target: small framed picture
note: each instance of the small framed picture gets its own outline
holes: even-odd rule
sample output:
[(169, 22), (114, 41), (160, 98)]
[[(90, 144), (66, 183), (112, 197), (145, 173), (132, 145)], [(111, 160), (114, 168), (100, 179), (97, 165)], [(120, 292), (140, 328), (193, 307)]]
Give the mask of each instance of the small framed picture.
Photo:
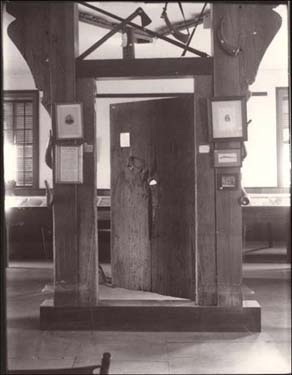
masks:
[(83, 145), (55, 145), (55, 182), (61, 184), (79, 184), (83, 183)]
[(233, 96), (231, 97), (216, 97), (208, 100), (208, 120), (210, 140), (215, 141), (239, 140), (243, 141), (247, 140), (247, 125), (246, 102), (246, 98), (243, 96)]
[(241, 167), (242, 163), (241, 153), (241, 149), (215, 149), (214, 152), (214, 167), (218, 168), (223, 167)]
[(83, 138), (83, 124), (82, 107), (81, 103), (59, 103), (55, 105), (56, 111), (56, 140), (75, 139), (79, 139)]
[(239, 188), (239, 173), (218, 173), (217, 176), (217, 189), (220, 190), (238, 190)]

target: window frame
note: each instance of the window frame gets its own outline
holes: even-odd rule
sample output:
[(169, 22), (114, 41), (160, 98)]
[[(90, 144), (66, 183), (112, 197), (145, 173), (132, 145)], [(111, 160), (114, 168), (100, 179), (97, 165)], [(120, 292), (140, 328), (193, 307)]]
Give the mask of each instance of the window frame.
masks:
[[(285, 194), (290, 193), (290, 186), (285, 186), (283, 182), (282, 165), (282, 155), (281, 151), (282, 143), (281, 129), (280, 98), (279, 92), (283, 90), (288, 90), (288, 95), (290, 98), (290, 91), (289, 86), (279, 86), (274, 88), (274, 92), (275, 114), (275, 125), (276, 139), (275, 143), (276, 151), (276, 180), (276, 186), (248, 187), (245, 188), (248, 193), (253, 194)], [(252, 96), (266, 96), (269, 94), (266, 92), (252, 92)], [(291, 123), (289, 123), (290, 137), (290, 143), (291, 141)], [(290, 105), (288, 100), (289, 110), (289, 120), (290, 118)]]
[[(281, 122), (282, 118), (281, 108), (282, 100), (283, 96), (288, 96), (288, 106), (289, 104), (289, 95), (290, 97), (289, 87), (285, 86), (275, 87), (276, 110), (276, 131), (277, 163), (277, 184), (278, 188), (290, 188), (285, 185), (283, 179), (283, 155), (282, 151), (283, 147), (282, 134), (282, 126)], [(290, 145), (291, 143), (291, 128), (289, 122), (288, 126), (290, 134)], [(291, 149), (290, 151), (290, 161), (291, 159)], [(290, 116), (287, 117), (290, 119)], [(285, 91), (285, 93), (282, 92)], [(290, 112), (290, 107), (289, 110)]]
[[(32, 144), (33, 152), (32, 156), (33, 170), (32, 186), (16, 186), (15, 191), (15, 195), (24, 194), (30, 194), (35, 191), (39, 189), (39, 90), (3, 90), (3, 104), (8, 101), (12, 101), (13, 102), (29, 100), (32, 102), (32, 115), (33, 123), (32, 127), (33, 137)], [(4, 129), (2, 129), (3, 133), (3, 143), (4, 141)], [(4, 107), (3, 109), (3, 118), (4, 116)], [(16, 130), (13, 128), (13, 132)]]

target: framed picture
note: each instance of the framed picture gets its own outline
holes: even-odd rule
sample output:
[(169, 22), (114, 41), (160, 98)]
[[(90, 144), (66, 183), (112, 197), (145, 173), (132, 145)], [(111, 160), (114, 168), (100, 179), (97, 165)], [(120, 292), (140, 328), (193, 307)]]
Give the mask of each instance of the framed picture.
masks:
[(219, 191), (226, 190), (238, 190), (239, 188), (239, 174), (237, 173), (221, 173), (217, 174), (217, 190), (221, 190)]
[(83, 183), (83, 145), (55, 145), (55, 182), (61, 184), (79, 184)]
[(241, 149), (215, 149), (214, 152), (214, 167), (218, 168), (223, 167), (241, 167), (242, 164)]
[(241, 141), (247, 140), (247, 125), (246, 102), (246, 98), (243, 96), (235, 96), (231, 97), (219, 97), (208, 99), (208, 118), (210, 141), (242, 140)]
[(81, 103), (60, 103), (55, 105), (56, 111), (56, 140), (73, 139), (79, 139), (83, 138), (83, 124), (82, 107)]

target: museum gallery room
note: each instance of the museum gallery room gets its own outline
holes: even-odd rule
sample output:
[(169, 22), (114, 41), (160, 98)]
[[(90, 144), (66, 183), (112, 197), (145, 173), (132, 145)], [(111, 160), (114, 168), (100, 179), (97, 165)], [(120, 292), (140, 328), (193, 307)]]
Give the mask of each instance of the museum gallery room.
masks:
[(284, 1), (234, 2), (152, 2), (2, 1), (3, 69), (3, 178), (2, 273), (1, 374), (291, 374), (291, 288), (290, 176), (291, 172), (289, 94), (289, 3)]

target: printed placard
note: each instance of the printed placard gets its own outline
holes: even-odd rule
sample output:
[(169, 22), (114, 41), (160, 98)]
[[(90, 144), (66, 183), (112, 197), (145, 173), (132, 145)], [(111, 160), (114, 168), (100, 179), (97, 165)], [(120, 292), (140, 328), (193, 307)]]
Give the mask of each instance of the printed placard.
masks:
[(241, 154), (241, 149), (218, 149), (214, 150), (214, 166), (217, 167), (241, 167), (242, 163)]

